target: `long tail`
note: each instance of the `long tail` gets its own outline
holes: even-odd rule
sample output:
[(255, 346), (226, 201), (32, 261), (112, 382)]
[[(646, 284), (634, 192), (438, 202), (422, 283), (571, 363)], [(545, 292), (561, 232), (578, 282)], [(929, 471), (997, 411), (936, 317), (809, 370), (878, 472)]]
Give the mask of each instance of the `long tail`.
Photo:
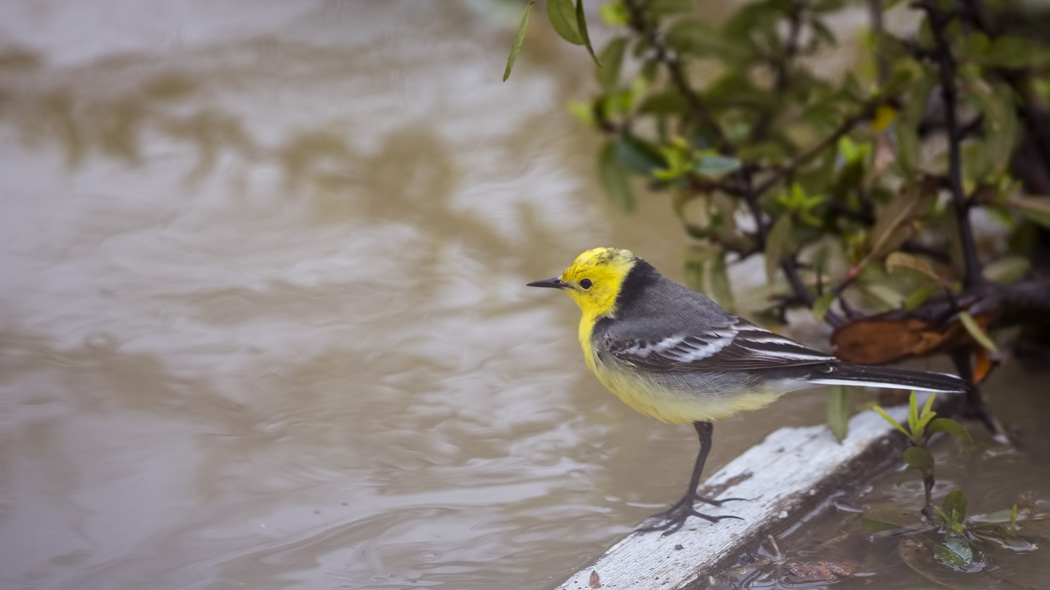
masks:
[(964, 392), (970, 387), (966, 381), (954, 375), (940, 373), (916, 371), (889, 367), (860, 365), (844, 363), (836, 363), (822, 368), (810, 375), (810, 382), (825, 385), (856, 385), (880, 388), (959, 393)]

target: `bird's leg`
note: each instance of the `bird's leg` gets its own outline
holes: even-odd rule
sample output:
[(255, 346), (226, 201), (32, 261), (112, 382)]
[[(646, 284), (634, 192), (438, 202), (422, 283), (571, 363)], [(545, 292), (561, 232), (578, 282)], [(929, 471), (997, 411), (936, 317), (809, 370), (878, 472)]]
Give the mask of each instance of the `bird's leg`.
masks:
[(700, 448), (686, 494), (667, 510), (652, 515), (649, 519), (658, 519), (657, 524), (640, 528), (639, 532), (647, 532), (662, 530), (665, 536), (673, 533), (680, 529), (690, 516), (695, 516), (714, 523), (726, 518), (740, 518), (732, 515), (718, 516), (708, 515), (695, 510), (693, 506), (695, 501), (720, 507), (726, 501), (740, 500), (742, 498), (730, 498), (723, 500), (717, 500), (699, 495), (696, 490), (699, 485), (704, 465), (711, 448), (713, 427), (711, 422), (695, 422), (694, 426), (700, 441)]

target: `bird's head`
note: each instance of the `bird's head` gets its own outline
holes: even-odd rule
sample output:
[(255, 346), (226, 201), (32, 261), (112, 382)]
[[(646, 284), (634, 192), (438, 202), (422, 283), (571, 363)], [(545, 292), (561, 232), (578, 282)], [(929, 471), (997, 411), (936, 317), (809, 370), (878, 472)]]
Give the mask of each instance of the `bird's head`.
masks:
[(585, 316), (600, 317), (612, 315), (616, 309), (616, 300), (625, 279), (638, 260), (631, 251), (623, 249), (600, 247), (583, 252), (559, 277), (528, 283), (527, 286), (557, 288), (566, 291), (578, 305)]

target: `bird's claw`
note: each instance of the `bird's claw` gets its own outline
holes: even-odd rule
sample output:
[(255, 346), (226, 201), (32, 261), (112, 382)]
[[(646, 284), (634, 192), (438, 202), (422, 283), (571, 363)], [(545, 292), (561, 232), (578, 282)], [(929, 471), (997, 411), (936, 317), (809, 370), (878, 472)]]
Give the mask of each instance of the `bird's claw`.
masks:
[(673, 505), (667, 510), (654, 514), (649, 518), (659, 520), (656, 524), (639, 528), (637, 532), (644, 532), (663, 531), (663, 536), (667, 536), (681, 529), (690, 516), (694, 516), (715, 523), (725, 519), (741, 519), (733, 515), (710, 515), (697, 511), (693, 506), (693, 501), (698, 501), (718, 507), (726, 502), (744, 500), (743, 498), (729, 498), (717, 500), (695, 494), (691, 494), (684, 497)]

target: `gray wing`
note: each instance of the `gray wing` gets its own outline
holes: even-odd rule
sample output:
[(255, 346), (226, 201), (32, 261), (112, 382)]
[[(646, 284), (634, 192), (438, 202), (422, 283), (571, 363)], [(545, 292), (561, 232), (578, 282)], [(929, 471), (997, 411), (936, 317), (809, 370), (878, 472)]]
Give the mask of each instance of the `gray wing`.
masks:
[[(659, 339), (638, 337), (630, 323), (611, 326), (601, 337), (607, 350), (619, 360), (641, 368), (659, 371), (686, 371), (709, 370), (732, 371), (773, 369), (837, 362), (836, 357), (809, 348), (794, 341), (727, 314), (726, 321), (720, 325), (681, 326), (676, 330), (660, 330), (668, 335)], [(642, 328), (640, 323), (634, 327)]]

